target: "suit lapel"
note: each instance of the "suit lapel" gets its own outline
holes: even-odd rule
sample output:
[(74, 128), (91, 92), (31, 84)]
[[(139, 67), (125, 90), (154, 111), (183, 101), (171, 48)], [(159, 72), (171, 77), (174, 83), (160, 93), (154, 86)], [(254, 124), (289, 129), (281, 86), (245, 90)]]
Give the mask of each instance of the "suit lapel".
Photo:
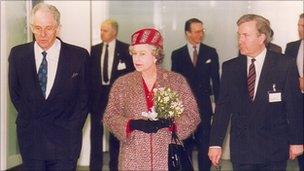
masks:
[(34, 43), (33, 41), (30, 45), (30, 50), (26, 56), (27, 56), (26, 60), (28, 60), (29, 64), (29, 73), (30, 71), (32, 76), (33, 75), (34, 86), (33, 89), (35, 92), (38, 98), (39, 99), (43, 101), (45, 101), (45, 99), (42, 92), (39, 81), (38, 76), (36, 65), (35, 54), (34, 47)]
[(207, 52), (203, 46), (202, 42), (200, 45), (198, 57), (196, 68), (197, 67), (199, 66), (200, 67), (203, 65), (199, 65), (204, 63), (204, 59), (207, 57), (205, 56), (209, 54), (206, 54)]
[(60, 86), (64, 85), (63, 80), (64, 82), (64, 75), (70, 72), (67, 71), (68, 62), (67, 60), (69, 55), (66, 52), (65, 46), (63, 42), (61, 40), (61, 47), (59, 55), (58, 64), (56, 73), (53, 85), (50, 91), (50, 93), (47, 99), (48, 100), (53, 98), (56, 94), (58, 90), (59, 88), (60, 90)]
[(96, 66), (98, 75), (98, 79), (97, 77), (96, 79), (100, 80), (98, 81), (101, 85), (102, 81), (102, 73), (101, 68), (102, 70), (101, 62), (101, 58), (103, 46), (103, 43), (100, 43), (95, 52), (94, 57), (96, 57), (96, 60), (93, 61), (97, 63), (93, 65)]
[(239, 94), (244, 97), (240, 97), (249, 103), (249, 94), (247, 84), (247, 57), (245, 56), (239, 56), (240, 60), (239, 69), (236, 71), (239, 73), (234, 73), (238, 75), (237, 79), (238, 81), (238, 85), (240, 93)]
[(184, 63), (183, 61), (183, 64), (186, 66), (188, 66), (188, 69), (194, 70), (194, 68), (191, 58), (190, 53), (186, 44), (184, 47), (183, 53), (184, 51), (184, 55), (182, 55)]
[(116, 43), (114, 53), (112, 67), (111, 74), (111, 78), (113, 78), (115, 73), (117, 72), (117, 67), (120, 59), (120, 55), (118, 51), (118, 49), (120, 49), (119, 43), (117, 40)]
[(264, 62), (262, 68), (259, 81), (258, 84), (255, 100), (255, 102), (260, 102), (265, 95), (263, 92), (267, 92), (268, 91), (267, 88), (268, 88), (267, 85), (269, 85), (269, 81), (271, 81), (270, 76), (272, 75), (273, 71), (272, 71), (275, 67), (275, 62), (273, 58), (269, 52), (270, 51), (267, 51)]

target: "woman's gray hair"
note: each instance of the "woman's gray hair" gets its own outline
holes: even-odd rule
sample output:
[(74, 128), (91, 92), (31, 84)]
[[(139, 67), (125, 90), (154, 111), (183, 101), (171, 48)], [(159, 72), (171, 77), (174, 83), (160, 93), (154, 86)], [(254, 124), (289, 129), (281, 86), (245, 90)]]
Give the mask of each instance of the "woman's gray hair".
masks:
[[(151, 54), (155, 57), (157, 61), (156, 60), (156, 64), (161, 64), (164, 58), (164, 52), (163, 48), (154, 46), (155, 45), (149, 45), (152, 46), (156, 49), (153, 49)], [(129, 46), (129, 52), (131, 56), (133, 55), (132, 52), (134, 48), (133, 46)]]
[(164, 51), (161, 47), (157, 47), (152, 51), (152, 55), (155, 56), (156, 60), (157, 60), (156, 63), (157, 64), (161, 64), (164, 58)]
[(38, 10), (44, 10), (48, 11), (52, 14), (54, 18), (57, 23), (57, 26), (61, 25), (60, 24), (60, 13), (56, 7), (52, 5), (41, 2), (34, 6), (31, 12), (30, 19), (30, 24), (33, 24), (33, 20), (35, 15)]

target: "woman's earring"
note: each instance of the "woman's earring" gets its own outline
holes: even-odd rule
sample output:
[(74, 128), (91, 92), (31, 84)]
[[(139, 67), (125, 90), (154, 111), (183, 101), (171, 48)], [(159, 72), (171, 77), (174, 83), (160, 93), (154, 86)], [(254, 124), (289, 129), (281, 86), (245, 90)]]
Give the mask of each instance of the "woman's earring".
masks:
[(155, 59), (154, 62), (155, 64), (157, 61), (157, 59)]

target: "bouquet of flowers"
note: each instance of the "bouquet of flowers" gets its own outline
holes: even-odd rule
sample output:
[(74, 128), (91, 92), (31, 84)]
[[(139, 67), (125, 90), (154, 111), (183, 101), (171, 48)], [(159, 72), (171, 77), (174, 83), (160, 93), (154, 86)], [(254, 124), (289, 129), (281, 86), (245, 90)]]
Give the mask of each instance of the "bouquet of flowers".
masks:
[(147, 117), (152, 120), (165, 119), (172, 119), (175, 117), (179, 117), (183, 113), (184, 109), (182, 102), (180, 99), (179, 94), (169, 88), (155, 88), (154, 90), (153, 88), (154, 96), (154, 106), (150, 112), (143, 112), (142, 115)]

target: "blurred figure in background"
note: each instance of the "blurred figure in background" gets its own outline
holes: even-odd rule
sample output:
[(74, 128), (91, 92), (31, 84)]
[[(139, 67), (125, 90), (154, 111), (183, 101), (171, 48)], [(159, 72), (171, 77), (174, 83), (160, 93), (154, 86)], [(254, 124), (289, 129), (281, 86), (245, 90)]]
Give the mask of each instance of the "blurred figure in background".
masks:
[[(119, 77), (134, 70), (132, 59), (128, 52), (129, 44), (117, 40), (118, 30), (118, 23), (111, 19), (107, 19), (101, 24), (100, 31), (100, 35), (102, 42), (91, 47), (91, 54), (88, 63), (88, 72), (87, 74), (89, 78), (88, 85), (90, 87), (89, 106), (91, 117), (91, 135), (90, 170), (102, 170), (103, 154), (103, 126), (102, 119), (107, 103), (110, 89), (114, 81)], [(109, 142), (110, 161), (109, 166), (111, 171), (118, 171), (118, 167), (119, 141), (110, 133)]]
[[(304, 51), (303, 49), (304, 45), (304, 13), (303, 13), (299, 16), (298, 25), (298, 31), (300, 40), (288, 43), (286, 46), (285, 55), (292, 58), (296, 60), (298, 69), (299, 77), (299, 87), (302, 93), (303, 99), (304, 97), (304, 88), (303, 69), (304, 65), (303, 61)], [(302, 155), (298, 157), (298, 161), (300, 169), (300, 171), (304, 171), (304, 155)], [(302, 113), (304, 116), (303, 111), (303, 105), (302, 103), (302, 108), (299, 109)], [(303, 122), (304, 124), (304, 119)]]
[(187, 40), (187, 44), (179, 49), (173, 51), (171, 56), (172, 62), (172, 71), (179, 73), (185, 77), (197, 101), (202, 122), (201, 122), (193, 135), (184, 141), (185, 146), (190, 156), (192, 156), (193, 148), (196, 146), (198, 150), (198, 163), (200, 171), (205, 171), (210, 170), (211, 162), (208, 157), (209, 140), (211, 124), (211, 116), (213, 115), (212, 102), (209, 96), (214, 95), (215, 102), (218, 98), (219, 88), (219, 61), (216, 49), (201, 43), (205, 33), (203, 22), (195, 18), (192, 18), (185, 22), (185, 33)]

